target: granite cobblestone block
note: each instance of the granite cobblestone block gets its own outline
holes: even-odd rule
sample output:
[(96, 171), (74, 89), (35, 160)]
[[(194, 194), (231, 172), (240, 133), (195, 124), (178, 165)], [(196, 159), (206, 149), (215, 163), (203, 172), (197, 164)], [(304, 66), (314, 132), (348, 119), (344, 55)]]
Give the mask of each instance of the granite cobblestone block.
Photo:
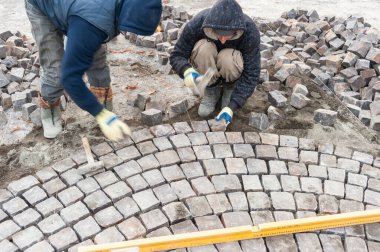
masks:
[(49, 236), (57, 232), (66, 227), (66, 224), (58, 214), (53, 214), (39, 222), (37, 225), (40, 230), (41, 230), (43, 234)]
[(263, 160), (251, 158), (248, 158), (247, 160), (247, 164), (248, 174), (254, 175), (267, 174), (268, 172), (268, 170), (266, 162)]
[(195, 192), (192, 189), (188, 181), (184, 180), (179, 180), (181, 181), (172, 182), (170, 185), (173, 190), (180, 200), (184, 200), (190, 197), (196, 196)]
[(90, 216), (85, 219), (80, 221), (73, 226), (73, 228), (81, 241), (85, 241), (92, 238), (101, 231), (101, 228), (100, 227), (92, 216)]
[(156, 146), (154, 145), (152, 141), (146, 141), (144, 142), (143, 142), (136, 144), (136, 146), (141, 154), (144, 156), (150, 154), (152, 154), (158, 152), (158, 150)]
[(299, 161), (299, 157), (298, 150), (297, 148), (287, 147), (279, 147), (278, 150), (278, 156), (280, 160), (288, 161), (292, 161), (297, 162)]
[(252, 146), (249, 144), (233, 144), (233, 149), (234, 157), (237, 158), (254, 158), (255, 156)]
[(61, 174), (61, 176), (60, 176), (63, 182), (69, 186), (73, 186), (74, 185), (78, 182), (83, 179), (83, 176), (79, 174), (77, 169), (71, 169)]
[(226, 158), (225, 160), (225, 164), (227, 171), (228, 174), (234, 174), (238, 175), (247, 174), (247, 168), (243, 158)]
[(217, 193), (226, 192), (226, 193), (240, 191), (242, 190), (242, 187), (240, 183), (239, 178), (235, 175), (218, 175), (216, 176), (212, 176), (211, 181), (213, 184)]
[(181, 161), (183, 163), (196, 161), (196, 157), (194, 152), (192, 148), (190, 147), (184, 147), (186, 148), (181, 148), (177, 149), (177, 154), (178, 154)]
[(254, 225), (258, 225), (263, 223), (274, 222), (274, 218), (271, 211), (267, 210), (263, 210), (265, 211), (254, 211), (250, 212), (251, 217)]
[(114, 205), (118, 211), (122, 214), (125, 219), (126, 219), (138, 213), (140, 210), (138, 206), (135, 201), (131, 198), (130, 197), (126, 197), (116, 202)]
[(283, 191), (292, 193), (295, 192), (300, 192), (301, 190), (301, 189), (298, 177), (297, 176), (281, 175), (281, 177), (280, 178)]
[(208, 215), (210, 216), (205, 216), (193, 218), (195, 219), (195, 222), (199, 230), (200, 231), (201, 231), (224, 228), (224, 227), (221, 221), (218, 216), (214, 215)]
[(109, 186), (104, 189), (104, 191), (108, 197), (113, 201), (111, 202), (115, 202), (126, 196), (131, 196), (132, 192), (131, 187), (130, 189), (124, 181), (120, 181), (116, 183)]
[(187, 208), (182, 202), (172, 202), (162, 207), (162, 209), (166, 216), (168, 216), (168, 218), (171, 224), (174, 224), (185, 220), (190, 219), (191, 215), (190, 211)]
[(178, 149), (179, 148), (192, 146), (191, 145), (190, 139), (186, 136), (188, 135), (182, 134), (178, 134), (180, 135), (174, 135), (169, 137), (170, 140), (174, 147)]
[(163, 177), (164, 177), (167, 182), (171, 182), (181, 180), (186, 178), (183, 172), (179, 166), (177, 165), (174, 165), (170, 166), (161, 168), (161, 172)]
[(317, 178), (307, 177), (301, 177), (300, 180), (301, 184), (301, 188), (303, 192), (315, 193), (316, 194), (321, 194), (323, 193), (322, 184), (321, 180)]
[(364, 190), (362, 187), (348, 184), (345, 184), (345, 191), (346, 189), (345, 198), (346, 199), (358, 201), (363, 201), (364, 191)]
[(342, 169), (332, 168), (328, 168), (328, 179), (331, 180), (342, 182), (345, 182), (346, 178), (346, 171)]
[(54, 197), (51, 197), (35, 205), (36, 210), (40, 213), (42, 214), (42, 216), (46, 218), (48, 216), (54, 213), (56, 213), (63, 209), (63, 205)]
[(214, 157), (214, 156), (209, 145), (201, 145), (197, 146), (193, 146), (193, 149), (196, 156), (198, 160), (202, 160), (215, 158)]
[(163, 214), (161, 210), (157, 209), (151, 211), (140, 215), (140, 218), (142, 222), (146, 228), (147, 232), (151, 232), (162, 227), (164, 227), (169, 224), (167, 217)]
[(249, 209), (252, 211), (261, 210), (269, 210), (272, 206), (271, 200), (267, 194), (263, 192), (248, 192), (247, 195), (247, 200), (249, 205)]
[(289, 175), (298, 176), (306, 176), (308, 175), (308, 171), (305, 164), (303, 163), (288, 162), (288, 165)]
[(110, 206), (105, 209), (101, 210), (94, 215), (94, 217), (97, 223), (103, 228), (107, 228), (116, 224), (123, 220), (123, 216), (117, 210), (114, 206)]
[(195, 197), (187, 199), (186, 200), (185, 202), (193, 218), (198, 217), (209, 215), (210, 215), (213, 213), (211, 208), (205, 196), (201, 196), (199, 197)]
[(116, 151), (116, 155), (120, 157), (124, 162), (127, 162), (134, 159), (141, 157), (141, 155), (137, 148), (134, 146), (130, 146), (126, 147)]
[(140, 208), (143, 213), (147, 212), (159, 206), (160, 204), (159, 200), (156, 198), (152, 190), (150, 189), (133, 194), (132, 197), (133, 199), (137, 204)]
[(207, 176), (219, 175), (226, 174), (226, 169), (221, 159), (206, 159), (208, 160), (203, 160), (202, 163), (204, 169)]
[(126, 181), (129, 187), (136, 193), (149, 188), (149, 186), (148, 184), (140, 174), (137, 174), (137, 175), (127, 178)]
[(57, 194), (57, 196), (60, 201), (64, 206), (68, 206), (84, 198), (84, 195), (75, 185), (64, 190)]
[(262, 191), (263, 189), (258, 175), (244, 175), (243, 174), (242, 179), (244, 190), (245, 192), (252, 191)]
[(92, 193), (84, 198), (83, 201), (92, 212), (96, 212), (107, 207), (112, 203), (111, 201), (103, 191), (99, 190)]
[(319, 212), (322, 213), (338, 213), (339, 207), (339, 203), (337, 199), (333, 196), (327, 195), (320, 195), (318, 198), (319, 208)]
[(191, 180), (191, 184), (194, 191), (197, 195), (202, 196), (204, 195), (216, 193), (215, 187), (207, 177), (201, 177)]
[(177, 153), (173, 150), (165, 150), (167, 151), (159, 152), (154, 154), (161, 166), (167, 166), (180, 163), (180, 160)]
[(249, 207), (248, 206), (248, 202), (246, 196), (244, 192), (234, 192), (228, 194), (228, 198), (230, 202), (234, 212), (244, 211), (248, 211)]
[(48, 194), (50, 196), (54, 195), (66, 188), (67, 186), (63, 183), (61, 179), (57, 178), (54, 179), (47, 182), (42, 185), (43, 188)]
[(77, 185), (77, 186), (86, 196), (94, 192), (101, 188), (100, 187), (99, 185), (93, 177), (89, 177), (85, 179), (78, 182)]
[(142, 172), (142, 169), (138, 163), (134, 160), (133, 160), (123, 164), (122, 164), (114, 168), (114, 170), (118, 176), (122, 179), (125, 179), (129, 177), (133, 176)]
[(19, 197), (15, 197), (4, 203), (3, 203), (2, 207), (5, 212), (9, 215), (12, 216), (17, 214), (23, 211), (28, 208), (28, 206), (26, 202), (22, 199)]
[(262, 184), (266, 192), (271, 191), (281, 191), (282, 188), (281, 187), (280, 183), (275, 175), (262, 175)]
[(193, 133), (190, 133), (187, 135), (190, 140), (192, 146), (201, 145), (207, 145), (208, 143), (208, 141), (206, 137), (205, 133), (201, 132), (197, 132)]
[(278, 159), (278, 155), (275, 146), (267, 145), (256, 145), (255, 148), (256, 158), (258, 159), (269, 160)]
[(154, 137), (153, 142), (155, 145), (159, 150), (159, 151), (163, 151), (168, 150), (173, 148), (172, 144), (170, 142), (166, 137), (158, 137), (160, 138), (155, 138)]
[(225, 194), (210, 194), (206, 196), (208, 202), (212, 209), (214, 214), (218, 215), (223, 213), (232, 211), (232, 207), (229, 202)]
[(109, 243), (125, 241), (125, 233), (124, 235), (115, 227), (111, 227), (102, 231), (95, 236), (94, 241), (96, 244)]
[(47, 198), (47, 195), (45, 191), (38, 186), (35, 186), (22, 194), (22, 196), (30, 205), (34, 205), (38, 203)]
[(14, 252), (15, 252), (19, 251), (18, 247), (9, 241), (5, 239), (0, 242), (0, 247), (1, 251)]
[(75, 232), (72, 228), (68, 227), (48, 237), (50, 243), (56, 250), (60, 251), (68, 249), (71, 246), (78, 242), (78, 238)]
[(14, 244), (22, 250), (24, 250), (28, 248), (34, 244), (43, 240), (44, 236), (39, 229), (34, 226), (32, 226), (20, 231), (12, 236), (12, 240)]
[(142, 174), (142, 175), (145, 180), (150, 185), (148, 186), (153, 187), (161, 185), (165, 183), (165, 180), (161, 173), (158, 169), (154, 169), (154, 170), (147, 171), (143, 173)]
[(25, 210), (17, 215), (13, 217), (13, 219), (20, 227), (25, 228), (30, 227), (28, 226), (34, 225), (42, 219), (42, 217), (37, 211), (32, 208), (29, 208)]
[(232, 150), (230, 145), (228, 144), (216, 144), (212, 146), (213, 151), (215, 158), (221, 159), (226, 158), (232, 158), (233, 156)]
[(360, 169), (360, 163), (357, 161), (349, 159), (343, 158), (338, 158), (337, 168), (343, 169), (347, 171), (348, 172), (358, 173)]
[(7, 188), (12, 194), (16, 196), (20, 195), (24, 192), (33, 187), (41, 183), (33, 176), (29, 175), (18, 180), (11, 182), (7, 187)]

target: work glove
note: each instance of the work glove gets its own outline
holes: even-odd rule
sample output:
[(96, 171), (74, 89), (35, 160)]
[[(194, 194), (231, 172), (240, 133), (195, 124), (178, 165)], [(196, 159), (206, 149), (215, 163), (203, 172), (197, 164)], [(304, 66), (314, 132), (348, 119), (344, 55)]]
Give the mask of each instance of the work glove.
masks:
[(223, 119), (224, 119), (227, 124), (231, 122), (233, 115), (233, 111), (228, 107), (224, 107), (222, 110), (215, 119), (217, 120), (215, 121), (219, 121)]
[(188, 68), (184, 73), (184, 82), (187, 87), (192, 88), (197, 88), (196, 84), (196, 79), (201, 76), (194, 68)]
[(131, 135), (131, 132), (129, 127), (123, 122), (113, 113), (105, 109), (103, 109), (95, 118), (99, 125), (103, 133), (109, 140), (114, 141), (118, 141), (123, 139), (125, 134), (126, 135)]

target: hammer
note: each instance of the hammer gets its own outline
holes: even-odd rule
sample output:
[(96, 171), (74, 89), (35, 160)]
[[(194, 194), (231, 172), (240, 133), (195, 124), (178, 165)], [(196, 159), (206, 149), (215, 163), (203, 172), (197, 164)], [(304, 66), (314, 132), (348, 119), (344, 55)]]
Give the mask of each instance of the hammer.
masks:
[(91, 149), (87, 138), (86, 137), (82, 137), (82, 141), (86, 156), (88, 163), (78, 168), (78, 173), (81, 175), (98, 170), (102, 168), (104, 168), (104, 163), (103, 161), (99, 161), (95, 162), (91, 152)]
[(195, 95), (199, 95), (201, 98), (204, 97), (205, 90), (215, 73), (215, 71), (213, 68), (209, 68), (206, 72), (205, 74), (200, 76), (195, 79), (196, 85), (196, 89), (192, 90)]

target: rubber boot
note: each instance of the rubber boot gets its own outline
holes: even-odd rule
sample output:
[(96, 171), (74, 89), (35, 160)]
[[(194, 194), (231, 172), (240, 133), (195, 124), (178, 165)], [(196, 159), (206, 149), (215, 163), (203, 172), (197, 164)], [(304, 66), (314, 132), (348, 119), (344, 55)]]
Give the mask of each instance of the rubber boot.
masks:
[(41, 97), (39, 97), (39, 102), (41, 109), (41, 118), (43, 129), (44, 137), (48, 139), (54, 139), (63, 129), (62, 130), (61, 114), (60, 103), (60, 99), (58, 99), (55, 103), (51, 104), (47, 102)]
[(224, 83), (223, 86), (223, 94), (221, 104), (222, 108), (227, 107), (229, 105), (231, 98), (232, 94), (234, 90), (235, 85), (232, 83)]
[(221, 85), (217, 85), (210, 87), (206, 87), (204, 96), (199, 106), (198, 111), (198, 115), (201, 117), (206, 117), (213, 113), (215, 111), (215, 107), (219, 100), (221, 96)]
[(113, 99), (113, 95), (112, 88), (110, 87), (95, 87), (91, 86), (90, 88), (92, 92), (97, 98), (98, 100), (107, 110), (112, 111), (113, 109), (113, 105), (112, 101)]

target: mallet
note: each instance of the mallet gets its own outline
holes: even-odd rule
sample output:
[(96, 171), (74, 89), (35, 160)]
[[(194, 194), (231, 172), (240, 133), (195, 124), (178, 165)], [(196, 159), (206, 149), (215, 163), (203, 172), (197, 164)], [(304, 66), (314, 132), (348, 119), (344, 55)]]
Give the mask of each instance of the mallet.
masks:
[(82, 137), (82, 141), (86, 156), (88, 163), (78, 168), (78, 173), (82, 175), (91, 172), (104, 168), (104, 162), (102, 161), (97, 161), (95, 162), (91, 152), (91, 149), (87, 138), (86, 137)]

